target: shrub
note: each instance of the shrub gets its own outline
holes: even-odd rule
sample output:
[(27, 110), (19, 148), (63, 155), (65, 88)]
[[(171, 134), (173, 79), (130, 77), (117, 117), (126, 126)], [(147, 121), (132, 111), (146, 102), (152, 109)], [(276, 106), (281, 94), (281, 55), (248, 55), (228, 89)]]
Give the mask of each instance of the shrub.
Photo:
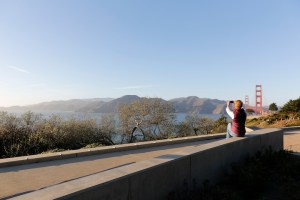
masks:
[(101, 125), (97, 124), (96, 120), (92, 119), (78, 119), (72, 118), (68, 120), (63, 120), (60, 116), (54, 115), (47, 119), (43, 118), (41, 114), (35, 114), (31, 112), (27, 112), (18, 117), (14, 114), (9, 114), (6, 112), (0, 112), (0, 140), (1, 144), (0, 149), (0, 157), (4, 158), (36, 154), (44, 152), (48, 152), (65, 149), (76, 149), (84, 147), (90, 144), (108, 145), (113, 144), (112, 137), (112, 130), (111, 128), (109, 134), (105, 133)]

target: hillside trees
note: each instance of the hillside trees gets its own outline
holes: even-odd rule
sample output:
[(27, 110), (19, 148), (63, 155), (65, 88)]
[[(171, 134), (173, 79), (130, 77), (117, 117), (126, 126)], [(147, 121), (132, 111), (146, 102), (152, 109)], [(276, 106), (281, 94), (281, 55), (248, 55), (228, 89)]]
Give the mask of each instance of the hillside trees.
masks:
[(118, 117), (114, 113), (101, 115), (100, 121), (87, 116), (79, 118), (75, 116), (66, 119), (59, 115), (44, 116), (29, 111), (21, 115), (16, 116), (15, 114), (4, 112), (0, 112), (0, 157), (4, 158), (36, 154), (44, 152), (50, 152), (108, 145), (123, 143), (164, 139), (172, 137), (176, 137), (225, 132), (227, 123), (226, 117), (224, 116), (214, 122), (211, 118), (202, 117), (198, 114), (188, 114), (184, 121), (177, 122), (174, 108), (170, 102), (157, 98), (142, 98), (131, 103), (127, 103), (120, 106), (118, 112)]
[(298, 99), (294, 100), (289, 100), (289, 102), (288, 102), (281, 108), (280, 113), (283, 114), (287, 114), (290, 118), (294, 119), (295, 117), (299, 117), (300, 115), (300, 96)]
[(22, 128), (22, 121), (14, 115), (10, 115), (6, 112), (1, 112), (0, 115), (0, 136), (1, 144), (0, 148), (1, 154), (5, 154), (9, 157), (19, 156), (22, 152), (26, 151), (24, 147), (26, 142), (26, 138), (24, 138), (26, 135), (26, 128), (30, 128), (29, 125), (29, 120), (31, 119), (28, 119), (28, 127), (24, 126)]
[(103, 124), (98, 124), (95, 119), (86, 118), (82, 119), (71, 118), (66, 120), (63, 119), (59, 116), (53, 115), (48, 118), (43, 118), (42, 115), (33, 113), (29, 111), (19, 116), (5, 112), (0, 112), (0, 157), (4, 158), (36, 154), (48, 151), (67, 150), (82, 148), (92, 144), (96, 144), (96, 146), (103, 145), (109, 145), (114, 144), (112, 138), (113, 134), (115, 130), (114, 119), (109, 116), (103, 117), (102, 120)]
[(1, 141), (0, 156), (3, 157), (12, 157), (32, 154), (41, 153), (44, 149), (44, 145), (45, 139), (49, 136), (45, 135), (41, 135), (41, 125), (43, 122), (42, 116), (40, 114), (36, 114), (32, 112), (27, 112), (18, 117), (16, 115), (5, 112), (0, 112), (0, 143)]
[(225, 115), (223, 115), (215, 121), (212, 128), (212, 133), (221, 133), (226, 132), (228, 123), (227, 119)]
[(114, 144), (115, 138), (117, 134), (116, 133), (116, 122), (114, 113), (108, 113), (103, 115), (102, 115), (100, 123), (100, 127), (101, 137), (102, 137), (100, 141), (105, 144), (108, 145)]
[(120, 132), (123, 134), (123, 142), (127, 142), (131, 143), (137, 141), (145, 141), (153, 139), (161, 139), (170, 137), (172, 135), (174, 127), (175, 119), (174, 109), (170, 103), (161, 99), (157, 98), (142, 98), (138, 100), (128, 104), (124, 104), (120, 106), (118, 111)]
[(212, 119), (206, 117), (202, 117), (197, 114), (193, 113), (194, 114), (188, 114), (185, 118), (185, 120), (188, 125), (190, 129), (191, 130), (192, 130), (195, 135), (202, 134), (209, 134), (212, 129), (214, 122)]
[(278, 107), (277, 107), (276, 103), (273, 103), (269, 105), (269, 110), (274, 112), (277, 111), (278, 111)]
[(281, 108), (281, 112), (291, 113), (295, 113), (300, 112), (300, 96), (298, 99), (294, 100), (289, 100), (289, 102), (288, 102)]
[(176, 136), (179, 137), (184, 137), (191, 136), (193, 133), (193, 131), (192, 131), (190, 126), (189, 125), (186, 120), (183, 121), (176, 124), (175, 125)]

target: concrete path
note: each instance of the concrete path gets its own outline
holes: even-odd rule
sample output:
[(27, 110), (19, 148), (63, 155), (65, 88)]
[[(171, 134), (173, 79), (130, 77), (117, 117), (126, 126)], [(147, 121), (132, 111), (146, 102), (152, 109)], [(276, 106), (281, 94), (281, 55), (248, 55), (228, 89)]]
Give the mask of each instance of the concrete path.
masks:
[(219, 140), (221, 139), (213, 139), (211, 140), (207, 140), (170, 145), (133, 150), (129, 150), (125, 151), (82, 157), (51, 161), (39, 163), (0, 168), (0, 198), (4, 198), (4, 199), (24, 193), (53, 185), (103, 171), (151, 158), (157, 157), (162, 155), (176, 152), (188, 148), (190, 148), (215, 141)]
[(300, 128), (297, 130), (286, 130), (284, 133), (284, 149), (291, 150), (295, 152), (300, 152)]
[[(163, 155), (172, 153), (204, 144), (216, 141), (221, 139), (214, 139), (210, 140), (207, 140), (170, 145), (147, 148), (117, 152), (81, 157), (72, 158), (38, 163), (14, 166), (10, 167), (4, 167), (0, 168), (0, 199), (6, 199), (24, 193), (50, 186), (96, 173), (147, 159), (157, 157)], [(300, 128), (296, 130), (284, 130), (284, 149), (292, 150), (296, 152), (300, 152)]]

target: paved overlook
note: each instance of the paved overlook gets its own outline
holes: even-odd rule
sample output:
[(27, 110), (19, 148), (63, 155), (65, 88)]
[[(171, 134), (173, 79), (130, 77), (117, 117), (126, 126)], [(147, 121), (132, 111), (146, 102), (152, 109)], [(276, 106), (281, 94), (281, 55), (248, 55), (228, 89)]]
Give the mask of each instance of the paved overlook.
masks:
[[(127, 150), (96, 155), (78, 157), (60, 160), (56, 160), (44, 162), (0, 168), (0, 198), (4, 198), (16, 196), (28, 192), (75, 179), (100, 172), (148, 159), (180, 151), (184, 149), (196, 147), (208, 143), (223, 139), (225, 137), (223, 133), (222, 135), (217, 135), (216, 139), (212, 138), (208, 140), (203, 140), (176, 144), (162, 145), (164, 146), (159, 145), (154, 147)], [(156, 143), (152, 142), (150, 143), (154, 144)]]
[[(87, 176), (99, 173), (153, 158), (157, 158), (177, 153), (181, 151), (196, 149), (203, 145), (212, 144), (218, 141), (224, 140), (225, 133), (212, 136), (202, 136), (160, 141), (155, 141), (124, 145), (120, 145), (98, 148), (94, 149), (63, 152), (54, 154), (33, 156), (0, 160), (0, 199), (5, 199), (18, 196), (27, 193), (45, 188)], [(284, 148), (286, 149), (300, 152), (300, 127), (297, 129), (284, 129)], [(59, 156), (72, 157), (65, 159), (59, 159)], [(31, 164), (23, 164), (31, 162)]]

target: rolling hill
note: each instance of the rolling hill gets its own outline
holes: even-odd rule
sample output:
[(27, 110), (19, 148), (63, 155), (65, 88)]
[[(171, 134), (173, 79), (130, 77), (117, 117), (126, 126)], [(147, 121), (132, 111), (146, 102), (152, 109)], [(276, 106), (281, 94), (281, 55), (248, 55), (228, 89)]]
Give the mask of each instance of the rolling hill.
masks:
[[(116, 99), (110, 98), (105, 98), (83, 99), (76, 99), (61, 101), (56, 101), (46, 102), (25, 106), (1, 107), (0, 110), (4, 111), (19, 112), (31, 111), (36, 112), (75, 112), (100, 113), (112, 113), (117, 112), (119, 105), (123, 104), (127, 104), (137, 100), (141, 98), (141, 97), (134, 95), (126, 95)], [(211, 114), (224, 114), (225, 110), (226, 102), (221, 100), (205, 98), (200, 98), (196, 96), (191, 96), (187, 97), (175, 98), (168, 101), (174, 106), (176, 113), (188, 113)], [(166, 100), (160, 99), (164, 102)]]

